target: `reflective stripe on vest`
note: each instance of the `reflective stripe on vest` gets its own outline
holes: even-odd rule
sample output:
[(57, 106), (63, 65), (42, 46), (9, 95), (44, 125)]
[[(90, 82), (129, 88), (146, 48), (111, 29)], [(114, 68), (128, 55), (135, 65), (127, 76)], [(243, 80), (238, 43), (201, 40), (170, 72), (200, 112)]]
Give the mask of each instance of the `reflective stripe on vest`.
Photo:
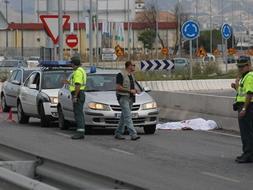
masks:
[(82, 73), (82, 77), (81, 81), (82, 81), (80, 85), (80, 90), (84, 90), (85, 88), (86, 78), (86, 74), (83, 68), (82, 67), (78, 67), (77, 70), (74, 71), (71, 77), (70, 82), (69, 89), (71, 92), (75, 91), (75, 83), (74, 78), (77, 73), (77, 72), (81, 72)]
[[(249, 82), (248, 81), (248, 79), (252, 78), (250, 79), (253, 80), (253, 72), (251, 72), (247, 73), (241, 80), (240, 78), (238, 90), (237, 91), (236, 102), (244, 102), (246, 101), (247, 91), (246, 93), (245, 83)], [(251, 102), (253, 102), (253, 99), (251, 99)], [(252, 89), (253, 91), (253, 87), (252, 85)], [(251, 76), (250, 78), (248, 77)]]

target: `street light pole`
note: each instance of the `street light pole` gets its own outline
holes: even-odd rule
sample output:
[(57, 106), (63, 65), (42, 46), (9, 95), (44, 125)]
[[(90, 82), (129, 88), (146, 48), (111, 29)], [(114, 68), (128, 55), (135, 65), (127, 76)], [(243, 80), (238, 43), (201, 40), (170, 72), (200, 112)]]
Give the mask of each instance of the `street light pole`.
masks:
[(63, 24), (63, 20), (62, 16), (63, 18), (62, 5), (62, 0), (58, 0), (58, 22), (59, 40), (58, 45), (59, 43), (59, 60), (63, 60), (63, 27), (61, 26), (63, 26), (62, 22)]
[[(7, 0), (4, 1), (5, 5), (6, 15), (5, 14), (7, 25), (8, 23), (8, 5), (9, 1)], [(6, 51), (7, 53), (8, 43), (8, 27), (6, 30)]]
[(93, 38), (92, 23), (92, 15), (93, 11), (91, 10), (93, 10), (92, 5), (92, 0), (90, 0), (90, 4), (89, 17), (89, 58), (90, 66), (94, 65), (93, 64), (93, 45), (92, 42), (93, 44), (92, 36)]
[(212, 55), (212, 29), (213, 31), (212, 24), (212, 1), (210, 0), (210, 52)]
[(24, 54), (24, 46), (23, 31), (23, 0), (21, 0), (21, 27), (22, 25), (21, 30), (21, 55), (23, 58)]
[(127, 12), (127, 17), (128, 31), (128, 45), (127, 43), (128, 47), (128, 60), (130, 60), (130, 53), (131, 55), (130, 46), (130, 14), (129, 16), (130, 12), (129, 14), (130, 10), (130, 7), (129, 0), (128, 1), (128, 5), (127, 8), (128, 6), (127, 10), (128, 14)]

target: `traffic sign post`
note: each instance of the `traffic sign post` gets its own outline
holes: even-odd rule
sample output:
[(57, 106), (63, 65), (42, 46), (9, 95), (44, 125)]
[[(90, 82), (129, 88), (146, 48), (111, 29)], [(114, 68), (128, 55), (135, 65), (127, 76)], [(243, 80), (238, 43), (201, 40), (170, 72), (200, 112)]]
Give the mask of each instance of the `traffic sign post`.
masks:
[[(57, 15), (40, 15), (40, 18), (43, 24), (44, 28), (49, 36), (52, 40), (54, 44), (57, 44), (59, 39), (59, 33), (58, 22), (59, 16)], [(63, 15), (63, 22), (62, 26), (63, 28), (67, 25), (70, 18), (70, 16), (68, 15)]]
[[(224, 23), (221, 28), (221, 33), (222, 37), (225, 41), (225, 46), (226, 48), (225, 48), (227, 51), (227, 41), (231, 36), (232, 34), (232, 29), (230, 25), (226, 23)], [(226, 54), (223, 53), (224, 56), (225, 54), (225, 59), (223, 56), (223, 60), (225, 61), (226, 65), (226, 73), (228, 69), (227, 56), (227, 52), (226, 50), (225, 53)]]
[(74, 34), (71, 34), (67, 35), (67, 36), (65, 41), (68, 47), (73, 48), (76, 46), (77, 46), (78, 42), (78, 39), (76, 35)]
[(184, 22), (181, 29), (181, 33), (184, 39), (189, 40), (190, 40), (190, 61), (191, 59), (190, 64), (190, 79), (192, 79), (192, 40), (196, 39), (199, 35), (200, 32), (199, 25), (196, 21), (192, 20), (187, 20), (189, 21)]

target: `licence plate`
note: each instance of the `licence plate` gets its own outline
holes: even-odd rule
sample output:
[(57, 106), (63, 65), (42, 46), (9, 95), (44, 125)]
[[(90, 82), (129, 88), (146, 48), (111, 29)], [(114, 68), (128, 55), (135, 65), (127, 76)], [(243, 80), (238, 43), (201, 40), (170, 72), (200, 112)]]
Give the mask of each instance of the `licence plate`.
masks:
[[(132, 113), (131, 116), (132, 114), (132, 118), (138, 118), (139, 114), (138, 116), (138, 113)], [(121, 113), (116, 113), (115, 116), (116, 118), (120, 118), (121, 117)]]

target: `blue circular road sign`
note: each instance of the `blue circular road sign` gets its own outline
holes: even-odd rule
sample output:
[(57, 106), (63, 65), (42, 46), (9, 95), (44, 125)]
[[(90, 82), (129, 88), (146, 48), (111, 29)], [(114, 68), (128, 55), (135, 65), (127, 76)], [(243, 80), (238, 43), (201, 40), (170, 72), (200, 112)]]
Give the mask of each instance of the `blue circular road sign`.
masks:
[(192, 40), (198, 37), (200, 32), (199, 28), (199, 24), (196, 21), (190, 20), (186, 21), (182, 26), (181, 31), (181, 35), (182, 33), (183, 38), (190, 40)]
[(230, 38), (232, 34), (232, 29), (230, 25), (225, 23), (225, 24), (222, 25), (221, 30), (222, 37), (226, 40)]

